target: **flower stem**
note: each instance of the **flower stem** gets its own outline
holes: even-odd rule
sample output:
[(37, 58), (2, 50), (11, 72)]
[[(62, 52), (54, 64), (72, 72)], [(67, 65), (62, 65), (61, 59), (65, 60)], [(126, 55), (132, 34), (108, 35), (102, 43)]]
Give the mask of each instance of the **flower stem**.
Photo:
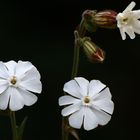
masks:
[(15, 112), (14, 111), (10, 111), (10, 117), (12, 130), (13, 140), (20, 140), (18, 138), (18, 134), (17, 130), (16, 121)]
[(80, 48), (78, 40), (79, 36), (77, 31), (74, 32), (75, 38), (75, 42), (74, 51), (73, 64), (72, 70), (71, 79), (72, 79), (77, 76), (79, 64), (79, 54)]
[[(83, 19), (82, 19), (78, 28), (75, 32), (74, 30), (75, 40), (74, 49), (73, 64), (72, 68), (71, 79), (72, 79), (77, 76), (79, 65), (79, 59), (80, 45), (79, 40), (81, 36), (82, 38), (85, 34), (84, 21)], [(70, 130), (69, 132), (70, 128), (69, 130), (70, 127), (68, 122), (68, 118), (62, 118), (62, 140), (69, 140), (69, 136)]]
[(80, 45), (79, 41), (80, 37), (83, 37), (84, 36), (86, 31), (84, 25), (84, 19), (82, 19), (79, 25), (79, 26), (78, 30), (74, 31), (75, 39), (74, 52), (73, 63), (72, 70), (71, 79), (72, 79), (77, 76), (79, 65), (79, 59)]

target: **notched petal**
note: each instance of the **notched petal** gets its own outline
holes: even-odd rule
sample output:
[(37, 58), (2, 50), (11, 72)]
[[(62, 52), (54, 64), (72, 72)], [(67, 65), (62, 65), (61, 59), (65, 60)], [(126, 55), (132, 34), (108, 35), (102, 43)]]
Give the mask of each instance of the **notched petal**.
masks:
[(67, 95), (60, 97), (59, 100), (59, 105), (61, 106), (65, 105), (74, 104), (79, 102), (81, 101), (71, 96)]

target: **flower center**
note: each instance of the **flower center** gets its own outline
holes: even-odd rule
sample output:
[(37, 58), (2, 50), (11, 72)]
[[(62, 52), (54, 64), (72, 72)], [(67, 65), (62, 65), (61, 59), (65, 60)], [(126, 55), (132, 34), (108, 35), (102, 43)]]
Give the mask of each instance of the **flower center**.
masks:
[(124, 18), (123, 21), (123, 22), (127, 22), (128, 20), (128, 18)]
[(121, 19), (120, 20), (121, 24), (125, 25), (132, 24), (133, 20), (133, 15), (130, 14), (132, 13), (127, 13), (129, 14), (126, 14), (120, 17)]
[(90, 100), (88, 96), (85, 96), (83, 101), (84, 101), (85, 104), (87, 104), (91, 101)]
[(10, 81), (11, 84), (14, 85), (17, 83), (17, 80), (15, 76), (14, 75)]
[(129, 20), (126, 16), (126, 18), (123, 18), (122, 21), (123, 24), (127, 24)]

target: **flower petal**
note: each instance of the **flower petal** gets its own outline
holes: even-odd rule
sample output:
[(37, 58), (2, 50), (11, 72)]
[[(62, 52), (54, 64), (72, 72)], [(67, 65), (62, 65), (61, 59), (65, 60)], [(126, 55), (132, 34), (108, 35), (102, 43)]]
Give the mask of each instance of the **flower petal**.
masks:
[(72, 114), (69, 118), (69, 125), (74, 128), (78, 128), (77, 129), (81, 128), (83, 122), (84, 112), (82, 107), (80, 110)]
[(122, 27), (122, 22), (121, 22), (123, 17), (124, 17), (123, 13), (118, 13), (116, 17), (117, 22), (117, 26), (118, 28)]
[(27, 80), (21, 81), (20, 80), (19, 87), (24, 89), (27, 90), (37, 93), (41, 93), (42, 89), (42, 85), (40, 80), (35, 78), (34, 79), (30, 79), (28, 78)]
[(89, 81), (82, 77), (78, 77), (74, 78), (78, 84), (80, 88), (80, 92), (83, 96), (87, 96), (88, 91)]
[(140, 28), (134, 28), (134, 32), (138, 34), (140, 34)]
[(84, 114), (84, 129), (88, 131), (97, 127), (98, 125), (98, 119), (94, 113), (89, 107), (85, 107)]
[(134, 31), (132, 27), (125, 27), (125, 31), (129, 36), (131, 39), (134, 39), (135, 37)]
[(79, 102), (81, 101), (71, 96), (66, 95), (59, 98), (59, 105), (61, 106), (65, 105), (74, 104)]
[(123, 40), (127, 39), (126, 38), (126, 35), (123, 27), (121, 28), (119, 28), (122, 39)]
[(7, 65), (6, 66), (8, 70), (10, 76), (16, 75), (15, 74), (15, 70), (17, 63), (15, 61), (11, 60), (12, 61), (9, 61), (3, 64)]
[(94, 109), (94, 112), (98, 120), (98, 124), (102, 125), (106, 125), (110, 120), (111, 119), (111, 115), (108, 114), (102, 111)]
[(32, 93), (25, 90), (19, 89), (18, 90), (20, 93), (23, 99), (23, 103), (28, 106), (30, 106), (34, 104), (37, 100), (37, 96), (33, 94)]
[(30, 62), (26, 61), (25, 62), (23, 61), (18, 61), (16, 68), (16, 76), (20, 77), (20, 76), (24, 74), (28, 71), (33, 67), (34, 67)]
[(80, 88), (75, 80), (70, 80), (70, 81), (64, 84), (64, 86), (63, 91), (68, 93), (73, 96), (78, 98), (82, 98), (82, 95), (80, 93)]
[(33, 66), (30, 70), (25, 73), (26, 74), (21, 75), (20, 79), (23, 81), (27, 79), (39, 79), (39, 81), (41, 77), (39, 71), (34, 67)]
[(140, 10), (133, 10), (133, 16), (137, 19), (139, 19), (140, 17)]
[(98, 80), (92, 80), (89, 84), (89, 96), (92, 97), (99, 93), (100, 91), (106, 87), (106, 85), (102, 83)]
[(5, 91), (8, 87), (8, 83), (9, 84), (7, 80), (1, 79), (0, 80), (0, 94)]
[(91, 99), (98, 100), (107, 99), (111, 100), (112, 96), (108, 87), (106, 88), (98, 94), (96, 95), (98, 96), (95, 96)]
[(135, 6), (136, 4), (133, 0), (126, 8), (123, 12), (125, 13), (126, 12), (131, 11)]
[(12, 90), (9, 90), (9, 88), (1, 94), (0, 95), (0, 109), (3, 110), (7, 109), (10, 96), (10, 91)]
[(134, 20), (133, 23), (133, 28), (135, 33), (140, 34), (140, 21), (138, 20)]
[(93, 103), (93, 107), (96, 106), (100, 109), (110, 114), (112, 114), (114, 109), (114, 104), (111, 100), (107, 99), (102, 99), (98, 100), (95, 100)]
[(7, 69), (3, 62), (0, 61), (0, 78), (7, 79), (9, 78), (9, 74)]
[(79, 104), (74, 104), (64, 108), (61, 113), (63, 117), (64, 116), (67, 116), (79, 110), (81, 105), (82, 104), (77, 103)]
[(13, 87), (9, 87), (8, 93), (9, 91), (11, 96), (10, 97), (10, 102), (9, 106), (10, 110), (15, 111), (22, 109), (24, 105), (23, 98), (17, 89)]

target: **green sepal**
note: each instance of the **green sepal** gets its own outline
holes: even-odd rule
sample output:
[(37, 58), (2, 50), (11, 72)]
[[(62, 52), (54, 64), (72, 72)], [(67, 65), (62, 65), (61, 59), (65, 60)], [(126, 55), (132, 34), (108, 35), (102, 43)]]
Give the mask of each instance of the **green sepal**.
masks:
[(88, 32), (93, 33), (91, 32), (96, 32), (97, 28), (96, 22), (95, 24), (94, 22), (89, 20), (90, 21), (86, 21), (85, 23), (85, 27)]

